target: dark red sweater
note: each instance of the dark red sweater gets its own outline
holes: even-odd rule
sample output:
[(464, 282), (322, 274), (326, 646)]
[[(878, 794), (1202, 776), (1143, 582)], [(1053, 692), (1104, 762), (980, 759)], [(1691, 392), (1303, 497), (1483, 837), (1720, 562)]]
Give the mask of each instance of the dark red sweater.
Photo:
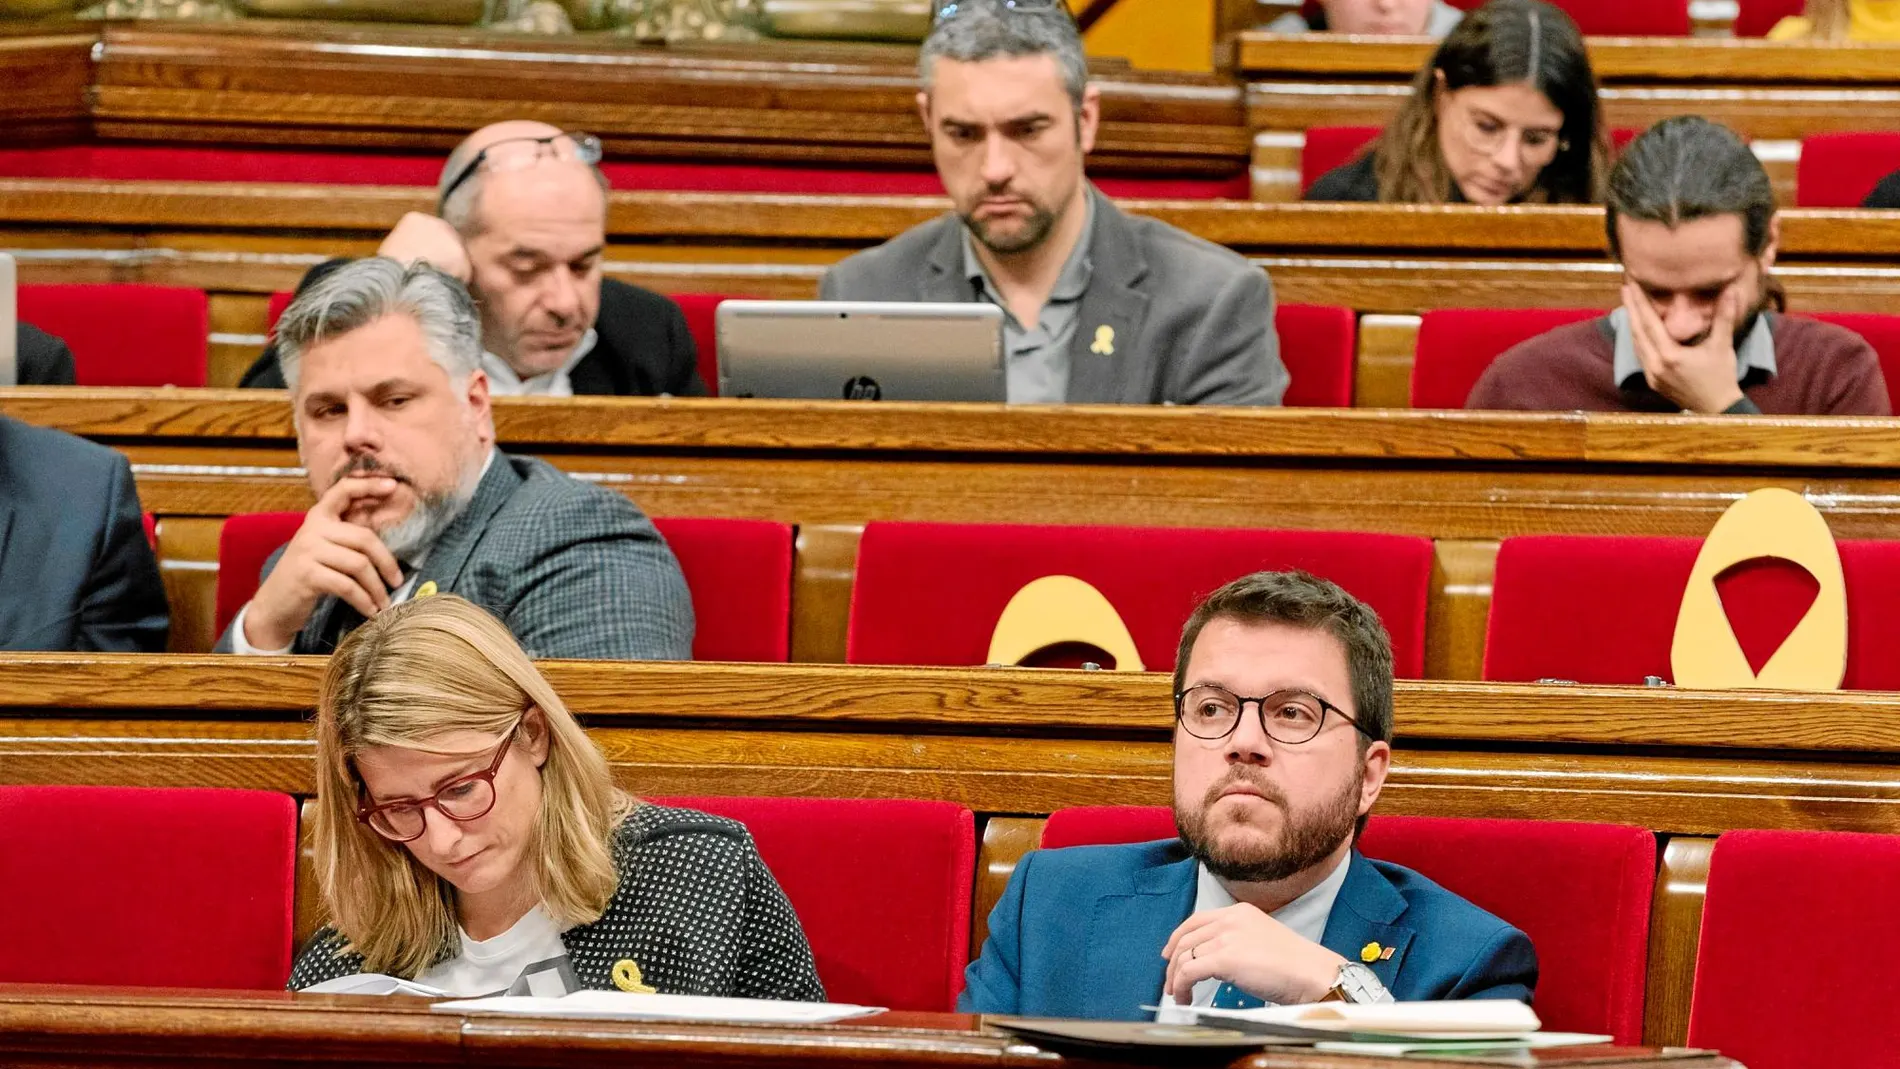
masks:
[[(1465, 401), (1468, 409), (1547, 411), (1610, 411), (1679, 412), (1682, 408), (1649, 388), (1639, 377), (1627, 388), (1612, 381), (1614, 340), (1607, 316), (1561, 327), (1513, 347), (1490, 365)], [(1764, 415), (1891, 415), (1890, 400), (1877, 356), (1867, 341), (1846, 328), (1814, 320), (1776, 315), (1772, 325), (1777, 373), (1768, 379), (1752, 369), (1742, 391)]]

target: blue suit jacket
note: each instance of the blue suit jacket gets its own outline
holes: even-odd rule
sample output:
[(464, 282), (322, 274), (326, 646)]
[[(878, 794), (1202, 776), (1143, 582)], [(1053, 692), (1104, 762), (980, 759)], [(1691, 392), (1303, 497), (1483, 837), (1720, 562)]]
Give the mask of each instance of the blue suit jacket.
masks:
[[(1142, 1007), (1158, 1004), (1166, 965), (1160, 953), (1169, 935), (1192, 912), (1197, 890), (1197, 864), (1177, 839), (1142, 844), (1078, 847), (1029, 853), (1018, 865), (990, 918), (988, 935), (978, 959), (968, 967), (959, 1011), (1055, 1017), (1134, 1020), (1152, 1018)], [(1477, 998), (1530, 999), (1538, 975), (1535, 954), (1525, 934), (1406, 868), (1368, 859), (1354, 851), (1321, 943), (1353, 962), (1367, 943), (1393, 948), (1392, 956), (1370, 967), (1396, 999), (1409, 1001)]]

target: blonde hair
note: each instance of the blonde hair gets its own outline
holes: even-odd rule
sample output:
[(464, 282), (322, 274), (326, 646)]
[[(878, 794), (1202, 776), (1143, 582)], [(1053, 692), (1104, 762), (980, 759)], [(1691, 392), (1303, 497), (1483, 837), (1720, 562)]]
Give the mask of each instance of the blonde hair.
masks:
[(1810, 21), (1810, 31), (1806, 39), (1837, 44), (1848, 40), (1851, 25), (1849, 0), (1807, 0), (1803, 15)]
[(356, 818), (362, 788), (352, 761), (366, 749), (387, 746), (426, 750), (429, 739), (462, 729), (500, 737), (537, 708), (548, 729), (548, 752), (541, 770), (541, 810), (527, 850), (539, 902), (562, 928), (598, 920), (619, 883), (610, 842), (617, 827), (636, 802), (614, 786), (606, 760), (499, 620), (461, 597), (440, 595), (412, 600), (385, 611), (353, 632), (337, 649), (322, 680), (317, 713), (317, 800), (313, 837), (317, 880), (330, 922), (364, 961), (363, 970), (412, 977), (434, 964), (459, 941), (454, 887), (419, 863), (404, 845), (387, 840)]

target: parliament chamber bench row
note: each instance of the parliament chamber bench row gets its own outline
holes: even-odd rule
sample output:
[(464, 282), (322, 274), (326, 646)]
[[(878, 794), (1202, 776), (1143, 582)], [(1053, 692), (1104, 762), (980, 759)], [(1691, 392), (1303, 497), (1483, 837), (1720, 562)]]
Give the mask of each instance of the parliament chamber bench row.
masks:
[[(1227, 581), (1255, 571), (1302, 569), (1336, 582), (1376, 610), (1390, 633), (1398, 678), (1426, 676), (1429, 645), (1450, 646), (1429, 627), (1453, 614), (1433, 573), (1435, 547), (1425, 538), (1352, 532), (877, 522), (863, 527), (849, 578), (848, 616), (841, 622), (792, 612), (802, 563), (793, 527), (772, 521), (662, 517), (655, 523), (679, 559), (698, 619), (693, 656), (709, 661), (782, 662), (790, 660), (798, 624), (846, 634), (844, 664), (975, 666), (996, 663), (1172, 671), (1181, 628), (1197, 603)], [(1673, 678), (1672, 649), (1698, 557), (1723, 547), (1700, 539), (1581, 535), (1507, 537), (1498, 548), (1480, 649), (1446, 649), (1451, 664), (1482, 663), (1476, 678), (1507, 683), (1556, 679), (1609, 686)], [(1900, 691), (1900, 541), (1839, 543), (1848, 621), (1845, 687)], [(1820, 595), (1818, 578), (1793, 562), (1754, 558), (1723, 568), (1713, 586), (1752, 671), (1760, 671)], [(255, 592), (260, 566), (303, 522), (302, 512), (235, 515), (220, 530), (216, 581), (216, 632), (220, 634)], [(1052, 575), (1080, 579), (1105, 600), (1105, 611), (1089, 609), (1031, 587)], [(173, 639), (183, 653), (209, 650), (209, 633)], [(805, 635), (806, 650), (822, 640)]]
[[(1900, 454), (1891, 420), (1278, 410), (817, 403), (582, 398), (498, 400), (495, 407), (499, 443), (626, 495), (656, 518), (768, 520), (792, 544), (789, 649), (793, 661), (845, 662), (860, 543), (867, 523), (1340, 531), (1409, 536), (1407, 575), (1430, 574), (1421, 618), (1415, 577), (1364, 587), (1406, 590), (1386, 611), (1402, 647), (1427, 678), (1481, 678), (1500, 543), (1527, 535), (1612, 535), (1701, 540), (1733, 501), (1758, 488), (1780, 487), (1804, 496), (1845, 544), (1858, 644), (1875, 641), (1883, 608), (1858, 601), (1886, 581), (1864, 567), (1900, 529)], [(66, 389), (0, 392), (0, 413), (111, 444), (130, 458), (143, 508), (153, 515), (180, 650), (205, 649), (216, 634), (219, 540), (226, 517), (263, 510), (297, 513), (312, 502), (281, 394)], [(1630, 650), (1664, 648), (1693, 542), (1616, 543), (1594, 570), (1632, 579), (1577, 594), (1580, 604), (1601, 604), (1618, 584), (1637, 590), (1629, 603), (1653, 606), (1642, 632), (1576, 613), (1579, 654), (1627, 632)], [(1163, 612), (1174, 622), (1131, 619), (1149, 668), (1167, 664), (1184, 602)], [(1162, 559), (1133, 570), (1104, 564), (1097, 580), (1126, 614), (1149, 602), (1116, 593), (1153, 569), (1191, 566)], [(1177, 585), (1211, 587), (1265, 558), (1240, 553)], [(1535, 564), (1506, 586), (1547, 591), (1566, 574)], [(223, 602), (226, 618), (244, 598), (259, 554), (254, 549)], [(752, 598), (778, 598), (782, 571), (737, 585)], [(1633, 654), (1607, 680), (1634, 683), (1657, 668)], [(1020, 563), (994, 581), (998, 588), (1042, 574)], [(1001, 601), (964, 622), (993, 627)], [(702, 610), (707, 637), (727, 618)], [(1296, 538), (1215, 532), (1221, 538)], [(981, 641), (957, 656), (982, 659)]]
[[(1586, 207), (1479, 208), (1165, 201), (1125, 204), (1244, 254), (1270, 273), (1283, 309), (1279, 324), (1294, 382), (1292, 404), (1376, 407), (1463, 404), (1455, 384), (1474, 379), (1482, 362), (1543, 322), (1510, 309), (1606, 309), (1616, 304), (1621, 273), (1605, 254), (1601, 209)], [(233, 385), (266, 343), (274, 296), (294, 289), (306, 270), (334, 255), (368, 255), (406, 210), (431, 211), (431, 192), (422, 189), (218, 183), (70, 182), (0, 179), (0, 249), (17, 257), (28, 284), (144, 283), (206, 292), (210, 355), (196, 334), (196, 295), (178, 295), (177, 369), (157, 378), (158, 361), (137, 364), (132, 382)], [(712, 311), (719, 297), (811, 299), (825, 266), (943, 212), (947, 202), (922, 198), (617, 192), (611, 198), (604, 272), (610, 277), (683, 296), (710, 371)], [(1786, 211), (1776, 273), (1796, 314), (1843, 314), (1891, 360), (1899, 345), (1888, 319), (1900, 302), (1900, 217), (1888, 212)], [(101, 337), (124, 382), (123, 338), (95, 316), (78, 330), (81, 338)], [(1423, 311), (1498, 308), (1497, 317), (1461, 312), (1420, 323)], [(1452, 369), (1449, 376), (1414, 369), (1420, 360)]]
[[(21, 318), (63, 339), (73, 351), (79, 386), (205, 386), (207, 370), (207, 297), (201, 290), (136, 283), (22, 286), (18, 291)], [(1471, 309), (1432, 309), (1419, 317), (1410, 371), (1409, 408), (1460, 409), (1488, 365), (1514, 345), (1564, 325), (1603, 314), (1591, 309)], [(1287, 407), (1351, 407), (1361, 351), (1357, 319), (1350, 308), (1281, 304), (1274, 310), (1281, 357), (1292, 378), (1282, 402)], [(1865, 337), (1879, 357), (1893, 409), (1900, 410), (1900, 315), (1817, 313), (1812, 317), (1844, 327)], [(720, 391), (716, 330), (717, 310), (730, 296), (675, 293), (696, 346), (699, 375), (713, 397)], [(272, 330), (293, 294), (279, 291), (269, 298), (266, 327)]]
[[(1415, 867), (1527, 929), (1545, 959), (1539, 1007), (1549, 1027), (1710, 1044), (1754, 1066), (1859, 1065), (1848, 1046), (1789, 1048), (1788, 1043), (1860, 1043), (1886, 1025), (1882, 972), (1848, 993), (1820, 981), (1834, 970), (1886, 954), (1895, 934), (1878, 893), (1900, 862), (1900, 838), (1811, 834), (1817, 830), (1900, 831), (1895, 697), (1400, 683), (1394, 763), (1366, 851)], [(544, 662), (544, 671), (602, 747), (622, 785), (648, 798), (679, 798), (747, 821), (808, 927), (832, 997), (925, 1008), (952, 997), (962, 961), (981, 943), (983, 920), (1021, 853), (1042, 846), (1166, 837), (1171, 756), (1166, 677), (1058, 671)], [(313, 791), (308, 708), (322, 661), (12, 655), (0, 663), (0, 784), (242, 788), (264, 794), (274, 827), (266, 851), (278, 890), (260, 898), (273, 919), (268, 962), (245, 982), (266, 987), (282, 975), (290, 943), (317, 923), (307, 871), (290, 893), (296, 799)], [(19, 876), (49, 862), (101, 877), (58, 882), (59, 909), (82, 909), (85, 895), (120, 896), (114, 880), (144, 850), (164, 855), (171, 883), (141, 896), (140, 923), (150, 926), (207, 899), (194, 880), (233, 892), (216, 865), (181, 864), (195, 849), (173, 819), (165, 834), (125, 834), (125, 851), (86, 851), (56, 820), (0, 814), (0, 835), (24, 846), (0, 851), (4, 894), (48, 896), (47, 884)], [(71, 970), (107, 963), (120, 982), (203, 982), (160, 972), (192, 958), (153, 952), (130, 964), (90, 953), (53, 958), (32, 949), (59, 934), (39, 933), (0, 961)], [(137, 808), (107, 801), (111, 818), (87, 816), (85, 836), (110, 836)], [(1727, 1036), (1694, 1018), (1719, 1003)], [(111, 939), (110, 926), (97, 922), (84, 938)], [(931, 806), (834, 799), (921, 799)]]

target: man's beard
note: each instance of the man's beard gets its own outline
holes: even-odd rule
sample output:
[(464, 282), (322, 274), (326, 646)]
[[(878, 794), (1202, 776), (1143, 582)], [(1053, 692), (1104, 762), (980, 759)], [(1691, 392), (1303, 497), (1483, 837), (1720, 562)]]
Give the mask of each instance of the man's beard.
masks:
[(391, 478), (411, 487), (416, 492), (416, 504), (405, 517), (383, 528), (371, 528), (394, 557), (406, 563), (427, 550), (467, 508), (479, 483), (481, 464), (463, 464), (463, 477), (453, 486), (445, 490), (421, 491), (405, 472), (368, 454), (362, 454), (352, 458), (338, 471), (336, 479), (353, 476), (379, 476)]
[(1034, 248), (1046, 241), (1058, 220), (1056, 214), (1044, 205), (1023, 195), (1023, 200), (1032, 211), (1020, 228), (1008, 235), (993, 233), (989, 223), (976, 217), (974, 210), (961, 214), (962, 221), (976, 240), (992, 252), (1001, 255), (1009, 255), (1024, 252)]
[[(1229, 775), (1209, 788), (1194, 811), (1185, 810), (1178, 796), (1174, 808), (1177, 832), (1192, 855), (1217, 877), (1231, 882), (1262, 883), (1282, 881), (1325, 860), (1355, 832), (1363, 776), (1349, 777), (1337, 792), (1312, 810), (1295, 812), (1280, 789), (1258, 776), (1249, 775), (1245, 766), (1238, 766)], [(1282, 827), (1277, 838), (1267, 844), (1241, 849), (1222, 848), (1208, 830), (1208, 813), (1223, 792), (1237, 782), (1245, 782), (1263, 795), (1266, 803), (1280, 809)]]

